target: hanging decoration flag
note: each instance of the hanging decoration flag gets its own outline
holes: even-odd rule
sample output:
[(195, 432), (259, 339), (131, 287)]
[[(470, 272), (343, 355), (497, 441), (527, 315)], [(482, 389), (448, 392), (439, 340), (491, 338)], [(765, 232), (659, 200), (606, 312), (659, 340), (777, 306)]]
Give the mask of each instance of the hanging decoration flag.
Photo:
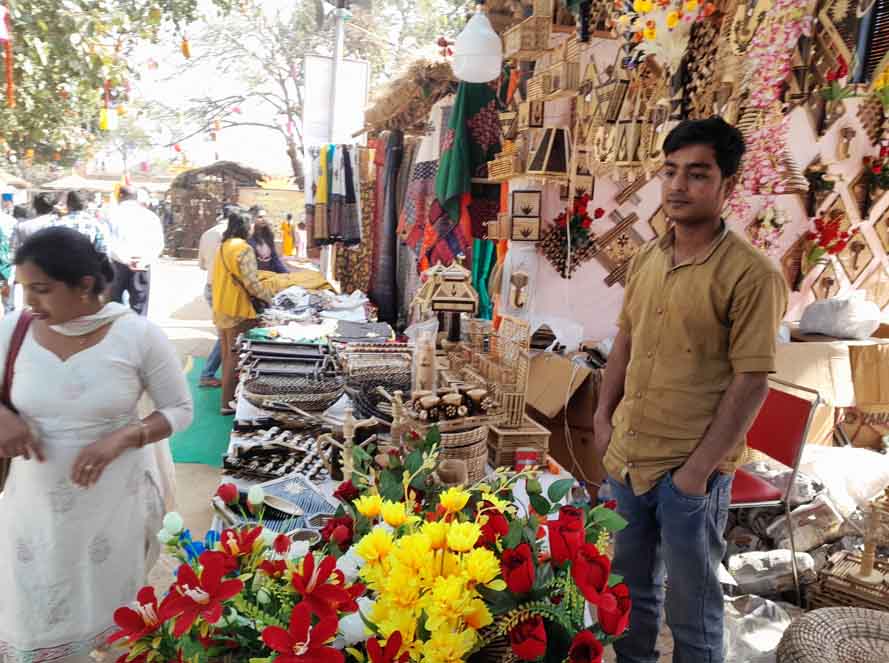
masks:
[(190, 45), (187, 37), (183, 35), (180, 48), (182, 54), (186, 59), (190, 59), (191, 55)]
[(14, 78), (13, 63), (12, 26), (11, 17), (8, 6), (0, 6), (0, 41), (3, 45), (6, 84), (7, 92), (7, 106), (10, 108), (15, 108)]
[(182, 152), (182, 148), (180, 144), (179, 145), (178, 143), (173, 145), (173, 148), (175, 152), (180, 153)]

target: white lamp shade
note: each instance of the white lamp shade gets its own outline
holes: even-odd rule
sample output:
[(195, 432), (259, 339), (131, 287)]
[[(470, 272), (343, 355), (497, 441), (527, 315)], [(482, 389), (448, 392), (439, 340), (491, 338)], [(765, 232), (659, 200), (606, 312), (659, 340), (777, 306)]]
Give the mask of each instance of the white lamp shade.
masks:
[(502, 69), (502, 43), (500, 38), (493, 29), (486, 15), (481, 12), (476, 12), (468, 22), (456, 39), (453, 50), (454, 54), (452, 65), (453, 72), (459, 80), (472, 83), (483, 83), (491, 81), (500, 76)]

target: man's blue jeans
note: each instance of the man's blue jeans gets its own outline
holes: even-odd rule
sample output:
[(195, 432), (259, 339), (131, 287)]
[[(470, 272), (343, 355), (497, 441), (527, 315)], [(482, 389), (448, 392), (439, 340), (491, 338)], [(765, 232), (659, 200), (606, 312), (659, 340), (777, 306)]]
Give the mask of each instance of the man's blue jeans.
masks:
[[(726, 549), (724, 535), (731, 495), (732, 476), (716, 473), (709, 480), (707, 495), (700, 497), (683, 494), (674, 486), (671, 473), (666, 475), (647, 493), (636, 496), (630, 487), (609, 479), (620, 512), (629, 525), (615, 536), (614, 573), (622, 575), (630, 591), (632, 606), (630, 626), (626, 636), (614, 644), (618, 663), (657, 663), (659, 656), (656, 645), (661, 623), (661, 607), (665, 606), (666, 618), (674, 639), (673, 663), (723, 663), (723, 593), (718, 577), (718, 569)], [(665, 571), (670, 588), (664, 590)]]
[[(207, 380), (215, 378), (218, 371), (221, 365), (221, 350), (220, 341), (218, 337), (208, 357), (201, 375), (201, 380)], [(205, 288), (205, 298), (212, 311), (212, 287), (208, 283)]]

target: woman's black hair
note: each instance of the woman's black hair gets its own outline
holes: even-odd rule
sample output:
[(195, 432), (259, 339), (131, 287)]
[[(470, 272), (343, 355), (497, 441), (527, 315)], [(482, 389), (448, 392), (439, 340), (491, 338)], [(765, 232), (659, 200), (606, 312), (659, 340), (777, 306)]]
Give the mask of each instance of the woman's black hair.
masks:
[(271, 226), (267, 221), (261, 219), (254, 222), (252, 234), (252, 238), (254, 241), (263, 243), (271, 249), (273, 255), (276, 254), (275, 241), (274, 233)]
[(16, 267), (29, 262), (38, 267), (53, 280), (61, 282), (73, 288), (80, 286), (84, 277), (93, 277), (95, 281), (92, 294), (101, 295), (114, 277), (114, 268), (108, 256), (97, 249), (91, 240), (83, 234), (70, 228), (58, 226), (40, 230), (27, 239), (17, 251), (15, 257)]
[(13, 217), (18, 220), (26, 220), (31, 218), (31, 212), (26, 206), (22, 205), (15, 205), (13, 209)]
[(250, 232), (250, 219), (240, 211), (234, 210), (228, 215), (228, 225), (222, 237), (223, 242), (233, 238), (248, 239)]

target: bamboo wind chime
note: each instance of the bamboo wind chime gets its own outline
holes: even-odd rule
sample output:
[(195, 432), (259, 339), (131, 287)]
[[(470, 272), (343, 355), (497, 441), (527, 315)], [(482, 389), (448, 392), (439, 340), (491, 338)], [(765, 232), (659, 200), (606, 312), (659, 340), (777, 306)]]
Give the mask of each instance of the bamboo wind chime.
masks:
[(3, 44), (3, 52), (7, 93), (7, 98), (6, 103), (9, 108), (15, 108), (14, 74), (13, 65), (13, 47), (12, 40), (13, 36), (11, 15), (9, 9), (8, 1), (5, 7), (0, 4), (0, 40)]

